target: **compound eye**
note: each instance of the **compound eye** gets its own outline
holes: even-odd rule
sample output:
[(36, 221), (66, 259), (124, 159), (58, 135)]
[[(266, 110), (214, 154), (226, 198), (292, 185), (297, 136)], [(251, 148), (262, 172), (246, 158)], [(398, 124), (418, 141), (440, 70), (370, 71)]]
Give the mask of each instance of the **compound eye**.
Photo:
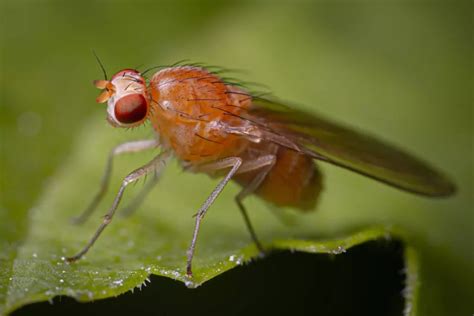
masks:
[(116, 102), (114, 110), (116, 119), (121, 123), (126, 124), (130, 124), (138, 122), (142, 120), (146, 117), (147, 113), (148, 106), (147, 102), (145, 98), (142, 94), (130, 94), (121, 98)]

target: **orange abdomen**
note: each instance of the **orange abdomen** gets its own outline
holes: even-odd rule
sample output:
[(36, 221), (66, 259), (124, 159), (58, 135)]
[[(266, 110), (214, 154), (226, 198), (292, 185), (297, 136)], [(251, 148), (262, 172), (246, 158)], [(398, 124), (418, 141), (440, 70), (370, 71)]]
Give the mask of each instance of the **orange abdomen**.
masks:
[[(311, 157), (283, 147), (279, 147), (276, 154), (277, 159), (275, 164), (255, 193), (259, 197), (277, 206), (287, 206), (297, 208), (304, 211), (308, 211), (314, 209), (318, 200), (322, 187), (322, 177), (314, 161)], [(235, 175), (234, 179), (245, 188), (259, 171), (259, 170)], [(253, 144), (251, 146), (253, 150), (257, 146)]]

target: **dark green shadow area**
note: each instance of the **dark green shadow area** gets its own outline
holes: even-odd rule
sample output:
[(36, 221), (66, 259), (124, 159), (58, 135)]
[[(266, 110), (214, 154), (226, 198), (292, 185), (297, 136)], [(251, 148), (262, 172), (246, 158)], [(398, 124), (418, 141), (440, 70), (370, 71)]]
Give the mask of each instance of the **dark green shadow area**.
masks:
[(283, 315), (402, 315), (404, 301), (402, 296), (404, 284), (403, 246), (401, 242), (381, 240), (365, 243), (350, 249), (347, 253), (331, 256), (320, 254), (292, 253), (287, 251), (273, 253), (266, 258), (231, 270), (195, 289), (187, 289), (183, 283), (162, 277), (151, 276), (151, 283), (133, 293), (129, 292), (116, 298), (101, 300), (91, 303), (79, 303), (67, 297), (56, 298), (53, 303), (38, 303), (27, 306), (13, 313), (14, 316), (27, 315), (128, 315), (132, 314), (159, 315), (248, 315), (256, 314)]

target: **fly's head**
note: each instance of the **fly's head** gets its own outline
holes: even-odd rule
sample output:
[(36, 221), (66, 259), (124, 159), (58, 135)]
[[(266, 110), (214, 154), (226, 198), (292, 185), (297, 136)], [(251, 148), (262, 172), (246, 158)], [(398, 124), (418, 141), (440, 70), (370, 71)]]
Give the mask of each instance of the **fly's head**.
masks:
[(107, 111), (108, 115), (107, 119), (112, 126), (117, 127), (132, 127), (140, 125), (146, 120), (149, 110), (149, 104), (146, 86), (146, 82), (138, 71), (131, 69), (125, 69), (118, 72), (109, 80), (94, 80), (95, 87), (103, 90), (96, 100), (99, 104), (107, 102)]

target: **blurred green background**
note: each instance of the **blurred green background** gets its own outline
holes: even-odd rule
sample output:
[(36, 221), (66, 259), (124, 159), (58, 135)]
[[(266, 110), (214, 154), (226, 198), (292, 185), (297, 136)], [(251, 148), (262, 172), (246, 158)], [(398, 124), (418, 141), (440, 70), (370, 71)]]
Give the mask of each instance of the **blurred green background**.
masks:
[(72, 152), (79, 132), (94, 117), (105, 117), (104, 107), (93, 102), (98, 92), (90, 83), (102, 75), (92, 55), (92, 48), (99, 54), (109, 73), (128, 67), (168, 64), (184, 59), (246, 70), (239, 78), (268, 85), (274, 95), (330, 117), (368, 131), (401, 146), (443, 169), (457, 183), (459, 190), (456, 196), (448, 199), (430, 200), (399, 192), (336, 168), (324, 166), (327, 189), (318, 214), (322, 232), (340, 231), (346, 226), (383, 223), (401, 226), (415, 235), (421, 258), (421, 280), (420, 315), (450, 315), (472, 312), (474, 291), (473, 145), (472, 54), (472, 2), (426, 1), (272, 1), (238, 2), (198, 1), (187, 2), (133, 1), (23, 1), (3, 0), (0, 5), (1, 22), (0, 169), (0, 229), (4, 232), (5, 244), (23, 238), (29, 223), (26, 214), (41, 194), (45, 184)]

